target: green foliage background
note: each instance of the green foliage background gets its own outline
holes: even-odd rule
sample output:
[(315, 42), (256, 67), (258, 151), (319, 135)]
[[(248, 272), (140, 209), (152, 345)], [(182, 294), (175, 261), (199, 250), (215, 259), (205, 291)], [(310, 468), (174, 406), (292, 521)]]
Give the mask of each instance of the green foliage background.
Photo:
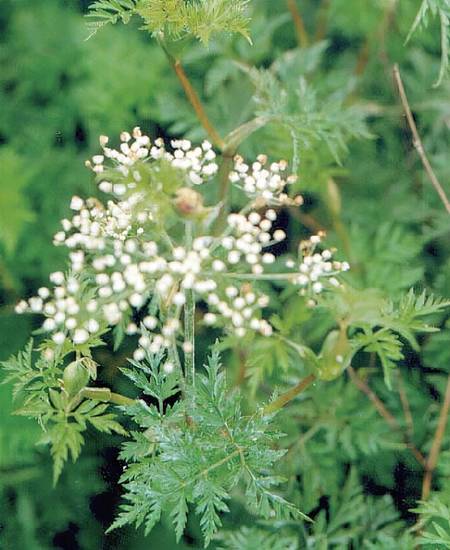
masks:
[[(391, 77), (392, 63), (399, 63), (427, 151), (442, 183), (450, 180), (448, 157), (450, 79), (444, 76), (440, 87), (433, 87), (440, 72), (439, 22), (432, 18), (404, 44), (421, 2), (372, 0), (298, 0), (311, 44), (300, 50), (286, 1), (254, 0), (249, 5), (251, 44), (241, 36), (216, 35), (207, 44), (179, 42), (184, 64), (221, 136), (253, 116), (270, 117), (272, 122), (251, 136), (239, 150), (246, 156), (264, 152), (291, 160), (300, 173), (298, 187), (307, 200), (303, 210), (287, 213), (283, 221), (293, 242), (305, 234), (304, 225), (326, 227), (330, 242), (337, 246), (353, 266), (348, 280), (369, 302), (374, 288), (395, 301), (411, 287), (429, 289), (443, 297), (450, 297), (449, 221), (412, 148)], [(206, 137), (159, 46), (135, 24), (106, 27), (89, 40), (84, 16), (88, 2), (73, 0), (0, 0), (0, 314), (0, 360), (22, 348), (38, 321), (13, 314), (13, 306), (21, 295), (32, 295), (52, 271), (64, 267), (64, 257), (51, 243), (60, 219), (67, 215), (70, 196), (96, 193), (83, 161), (97, 151), (98, 134), (115, 135), (138, 124), (150, 135)], [(313, 386), (308, 394), (280, 414), (288, 452), (281, 471), (289, 480), (287, 495), (316, 521), (311, 527), (294, 527), (288, 523), (256, 526), (236, 502), (224, 520), (225, 534), (215, 547), (275, 549), (414, 548), (409, 529), (416, 518), (411, 511), (420, 497), (421, 470), (399, 437), (346, 375), (333, 382)], [(56, 489), (51, 486), (51, 461), (46, 449), (35, 445), (41, 432), (32, 422), (12, 415), (11, 387), (0, 385), (0, 549), (201, 548), (198, 523), (190, 518), (188, 534), (178, 546), (169, 521), (156, 528), (148, 538), (128, 527), (105, 535), (117, 512), (120, 490), (117, 484), (122, 465), (117, 456), (120, 437), (96, 435), (89, 439), (78, 463), (67, 466)], [(402, 408), (399, 389), (407, 395), (414, 423), (413, 441), (425, 454), (430, 447), (449, 368), (450, 325), (442, 314), (434, 319), (443, 331), (422, 335), (415, 349), (409, 346), (393, 379), (392, 392), (384, 386), (382, 366), (363, 353), (353, 362), (406, 431), (411, 428)], [(250, 390), (262, 380), (269, 386), (287, 386), (301, 369), (283, 344), (254, 348), (246, 359)], [(450, 435), (445, 436), (432, 499), (423, 515), (435, 520), (433, 548), (450, 548)], [(283, 312), (282, 331), (299, 333), (312, 347), (329, 331), (329, 320), (309, 317), (294, 297)], [(98, 351), (104, 381), (119, 389), (127, 384), (119, 375), (127, 349)], [(243, 374), (238, 354), (228, 353), (225, 362), (231, 381)], [(295, 529), (306, 529), (299, 547)]]

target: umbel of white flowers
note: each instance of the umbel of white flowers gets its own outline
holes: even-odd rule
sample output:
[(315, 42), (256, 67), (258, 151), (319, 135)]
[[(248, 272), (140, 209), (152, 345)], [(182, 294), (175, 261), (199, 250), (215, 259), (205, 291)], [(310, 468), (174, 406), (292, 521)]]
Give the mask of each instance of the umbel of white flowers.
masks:
[[(151, 140), (136, 127), (131, 134), (122, 132), (119, 150), (107, 147), (109, 140), (105, 135), (99, 139), (103, 152), (86, 163), (98, 176), (100, 191), (111, 196), (105, 205), (94, 198), (73, 197), (70, 206), (74, 213), (72, 219), (62, 219), (62, 229), (54, 237), (54, 244), (69, 248), (70, 265), (67, 273), (55, 272), (49, 276), (54, 289), (40, 288), (37, 296), (19, 303), (16, 308), (17, 313), (31, 312), (44, 314), (43, 328), (59, 347), (68, 338), (76, 345), (84, 344), (108, 326), (122, 325), (126, 333), (139, 335), (139, 346), (134, 353), (135, 360), (142, 359), (146, 350), (155, 353), (174, 344), (188, 348), (189, 343), (183, 341), (182, 314), (188, 292), (192, 292), (197, 302), (202, 301), (203, 321), (242, 337), (250, 330), (270, 337), (273, 328), (263, 315), (270, 298), (257, 287), (260, 279), (284, 280), (294, 285), (313, 302), (314, 297), (327, 289), (340, 286), (337, 275), (350, 267), (347, 263), (332, 260), (333, 250), (317, 250), (323, 235), (316, 235), (300, 244), (298, 257), (285, 260), (282, 273), (272, 267), (278, 260), (268, 248), (286, 238), (285, 231), (276, 227), (277, 213), (274, 207), (284, 204), (301, 204), (301, 197), (290, 198), (286, 189), (296, 178), (284, 175), (288, 165), (283, 161), (267, 165), (267, 157), (262, 155), (250, 166), (237, 156), (229, 179), (248, 196), (249, 202), (240, 212), (229, 214), (227, 228), (218, 236), (208, 233), (211, 224), (203, 216), (193, 225), (190, 217), (182, 217), (203, 206), (203, 198), (197, 191), (217, 173), (216, 155), (207, 141), (194, 148), (188, 140), (171, 141), (172, 151), (167, 151), (162, 139)], [(173, 170), (173, 177), (179, 178), (172, 201), (178, 209), (181, 220), (197, 233), (180, 242), (176, 232), (164, 227), (164, 215), (156, 202), (147, 200), (144, 184), (146, 166), (158, 171), (162, 162)]]

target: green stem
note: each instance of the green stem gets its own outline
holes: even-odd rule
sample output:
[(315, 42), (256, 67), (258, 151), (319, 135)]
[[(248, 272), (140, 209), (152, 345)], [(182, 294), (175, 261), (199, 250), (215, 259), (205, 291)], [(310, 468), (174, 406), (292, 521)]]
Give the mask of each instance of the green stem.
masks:
[(233, 154), (224, 154), (222, 156), (222, 161), (220, 166), (218, 175), (219, 185), (219, 203), (221, 203), (220, 212), (214, 224), (215, 234), (219, 233), (223, 230), (226, 223), (226, 219), (229, 212), (229, 201), (227, 201), (230, 186), (229, 175), (233, 167)]
[(276, 338), (277, 337), (284, 342), (297, 352), (301, 358), (305, 358), (305, 357), (308, 352), (308, 348), (291, 340), (288, 338), (280, 334), (275, 333)]
[(185, 396), (186, 394), (186, 383), (185, 378), (179, 356), (178, 352), (176, 339), (173, 334), (171, 341), (171, 345), (169, 349), (169, 354), (171, 359), (174, 363), (180, 374), (180, 380), (182, 395)]
[(294, 279), (299, 276), (299, 273), (294, 272), (292, 273), (265, 273), (261, 274), (245, 273), (232, 273), (228, 272), (226, 273), (221, 273), (221, 276), (241, 280), (289, 280), (287, 281)]
[(316, 376), (313, 374), (311, 374), (302, 380), (295, 386), (286, 392), (282, 394), (276, 399), (265, 407), (263, 411), (264, 415), (272, 414), (283, 407), (292, 400), (305, 390), (316, 380)]
[[(240, 280), (266, 280), (273, 281), (271, 280), (289, 281), (293, 282), (301, 273), (297, 272), (287, 273), (265, 273), (261, 274), (245, 273), (237, 273), (223, 272), (219, 274), (223, 277), (230, 278)], [(330, 276), (337, 275), (341, 272), (337, 271), (332, 271), (326, 274)], [(205, 276), (210, 275), (210, 273), (206, 271)]]
[(134, 404), (137, 401), (117, 393), (111, 392), (110, 388), (84, 388), (80, 393), (80, 397), (88, 399), (91, 399), (103, 402), (107, 402), (118, 405), (125, 406)]
[(184, 313), (185, 317), (185, 342), (189, 344), (189, 349), (185, 353), (185, 373), (188, 385), (195, 387), (195, 299), (193, 289), (186, 290), (186, 301)]
[(182, 483), (183, 488), (208, 475), (212, 471), (227, 463), (235, 457), (242, 454), (243, 450), (240, 447), (231, 453), (210, 466), (209, 466), (200, 472), (195, 476), (189, 480)]
[[(195, 297), (193, 289), (185, 289), (186, 302), (184, 308), (184, 320), (185, 342), (189, 348), (184, 351), (185, 363), (185, 375), (188, 386), (195, 388)], [(188, 249), (192, 246), (193, 234), (193, 229), (192, 222), (186, 222), (186, 245)]]

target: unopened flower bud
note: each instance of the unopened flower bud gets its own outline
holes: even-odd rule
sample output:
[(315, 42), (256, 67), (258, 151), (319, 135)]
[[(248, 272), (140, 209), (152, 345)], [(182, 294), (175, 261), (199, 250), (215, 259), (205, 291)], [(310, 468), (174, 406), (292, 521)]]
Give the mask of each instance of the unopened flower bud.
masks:
[(203, 198), (201, 194), (187, 187), (183, 187), (178, 189), (176, 193), (176, 197), (174, 202), (175, 206), (179, 213), (185, 216), (197, 216), (204, 212), (203, 202)]
[(78, 361), (74, 361), (67, 366), (64, 370), (63, 377), (64, 389), (69, 396), (73, 396), (79, 393), (80, 390), (84, 388), (87, 384), (89, 380), (89, 373), (87, 369)]

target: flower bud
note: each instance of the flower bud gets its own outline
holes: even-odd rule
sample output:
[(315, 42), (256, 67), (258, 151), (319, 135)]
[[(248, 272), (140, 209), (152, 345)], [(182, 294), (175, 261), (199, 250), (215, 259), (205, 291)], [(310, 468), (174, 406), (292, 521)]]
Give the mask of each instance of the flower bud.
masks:
[(64, 370), (63, 377), (64, 390), (66, 391), (69, 396), (73, 396), (79, 393), (80, 390), (84, 388), (87, 384), (89, 380), (89, 372), (85, 367), (81, 365), (79, 361), (74, 361), (67, 366)]
[(201, 194), (187, 187), (183, 187), (177, 190), (176, 195), (174, 202), (176, 208), (181, 215), (188, 217), (201, 215), (204, 211), (203, 202), (203, 198)]

